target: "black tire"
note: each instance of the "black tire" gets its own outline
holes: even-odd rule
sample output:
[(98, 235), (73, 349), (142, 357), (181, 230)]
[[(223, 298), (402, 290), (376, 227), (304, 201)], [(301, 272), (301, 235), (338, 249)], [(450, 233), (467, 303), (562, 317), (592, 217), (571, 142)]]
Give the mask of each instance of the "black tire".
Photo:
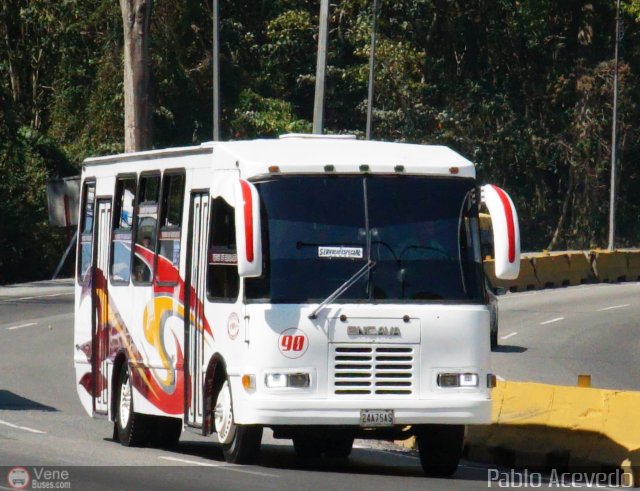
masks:
[(448, 477), (452, 475), (456, 472), (462, 455), (465, 429), (464, 425), (422, 425), (416, 429), (416, 436), (421, 464), (426, 475), (434, 477)]
[(183, 424), (181, 419), (166, 417), (156, 417), (156, 426), (152, 441), (153, 446), (161, 448), (173, 448), (178, 444), (183, 428)]
[(221, 443), (224, 457), (226, 462), (236, 464), (248, 464), (254, 462), (259, 453), (261, 443), (263, 428), (257, 425), (236, 425), (233, 418), (233, 403), (231, 395), (230, 385), (227, 379), (218, 391), (214, 408), (214, 425)]
[(255, 462), (259, 454), (263, 430), (262, 426), (252, 425), (237, 425), (235, 435), (231, 443), (227, 445), (223, 443), (223, 454), (226, 462), (236, 464), (249, 464)]
[(115, 428), (114, 434), (116, 434), (120, 443), (126, 446), (143, 446), (149, 442), (151, 426), (151, 420), (149, 416), (143, 415), (135, 412), (134, 407), (128, 365), (125, 363), (120, 370), (118, 384), (116, 392), (115, 405), (116, 415), (114, 424)]

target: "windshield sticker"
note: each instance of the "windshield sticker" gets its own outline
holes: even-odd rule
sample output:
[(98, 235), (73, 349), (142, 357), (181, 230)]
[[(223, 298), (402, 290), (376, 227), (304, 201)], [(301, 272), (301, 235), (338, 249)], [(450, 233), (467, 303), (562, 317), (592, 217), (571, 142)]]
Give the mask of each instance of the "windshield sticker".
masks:
[(323, 258), (327, 258), (331, 259), (335, 258), (344, 259), (363, 259), (363, 248), (361, 247), (325, 246), (318, 246), (318, 257)]
[(212, 265), (237, 265), (237, 254), (235, 250), (224, 247), (217, 247), (213, 246), (215, 247), (210, 248), (208, 256), (208, 263)]

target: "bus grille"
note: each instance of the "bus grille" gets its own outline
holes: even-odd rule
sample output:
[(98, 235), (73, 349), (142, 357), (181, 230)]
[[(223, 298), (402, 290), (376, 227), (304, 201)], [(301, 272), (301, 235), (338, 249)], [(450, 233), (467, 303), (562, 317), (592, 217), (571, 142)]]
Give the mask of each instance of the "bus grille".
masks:
[(413, 347), (400, 345), (384, 346), (367, 346), (333, 345), (334, 370), (333, 375), (333, 390), (336, 395), (378, 395), (409, 396), (414, 394), (417, 377), (415, 371), (417, 357)]

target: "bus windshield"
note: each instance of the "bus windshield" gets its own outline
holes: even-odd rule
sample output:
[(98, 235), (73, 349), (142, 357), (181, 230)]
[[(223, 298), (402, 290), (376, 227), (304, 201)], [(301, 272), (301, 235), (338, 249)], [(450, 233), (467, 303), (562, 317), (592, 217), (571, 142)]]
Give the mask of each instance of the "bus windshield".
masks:
[(349, 175), (345, 176), (279, 176), (255, 182), (261, 199), (264, 257), (263, 276), (245, 279), (245, 294), (247, 302), (290, 303), (322, 302), (370, 261), (375, 263), (371, 269), (336, 299), (336, 303), (388, 302), (393, 303), (448, 302), (482, 302), (482, 275), (474, 179), (410, 176)]

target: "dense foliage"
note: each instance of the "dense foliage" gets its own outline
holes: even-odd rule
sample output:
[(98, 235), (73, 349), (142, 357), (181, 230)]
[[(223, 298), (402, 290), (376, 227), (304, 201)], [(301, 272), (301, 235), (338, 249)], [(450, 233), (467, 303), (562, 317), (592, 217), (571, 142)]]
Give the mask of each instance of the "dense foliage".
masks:
[[(495, 182), (510, 191), (520, 211), (524, 250), (579, 248), (607, 246), (612, 113), (615, 0), (382, 0), (379, 25), (374, 107), (374, 137), (378, 139), (449, 145), (477, 163), (481, 180)], [(48, 178), (76, 174), (85, 156), (117, 152), (123, 149), (122, 28), (117, 0), (3, 0), (0, 11), (0, 283), (43, 278), (50, 275), (64, 247), (64, 234), (47, 226), (45, 183)], [(223, 139), (235, 139), (311, 130), (319, 1), (304, 0), (221, 0)], [(153, 135), (154, 147), (186, 145), (207, 141), (212, 133), (211, 60), (211, 0), (155, 1), (151, 27)], [(332, 2), (325, 121), (325, 131), (364, 134), (372, 0), (342, 0)], [(640, 58), (640, 0), (624, 0), (623, 35), (620, 48), (618, 246), (640, 244), (639, 90)]]

